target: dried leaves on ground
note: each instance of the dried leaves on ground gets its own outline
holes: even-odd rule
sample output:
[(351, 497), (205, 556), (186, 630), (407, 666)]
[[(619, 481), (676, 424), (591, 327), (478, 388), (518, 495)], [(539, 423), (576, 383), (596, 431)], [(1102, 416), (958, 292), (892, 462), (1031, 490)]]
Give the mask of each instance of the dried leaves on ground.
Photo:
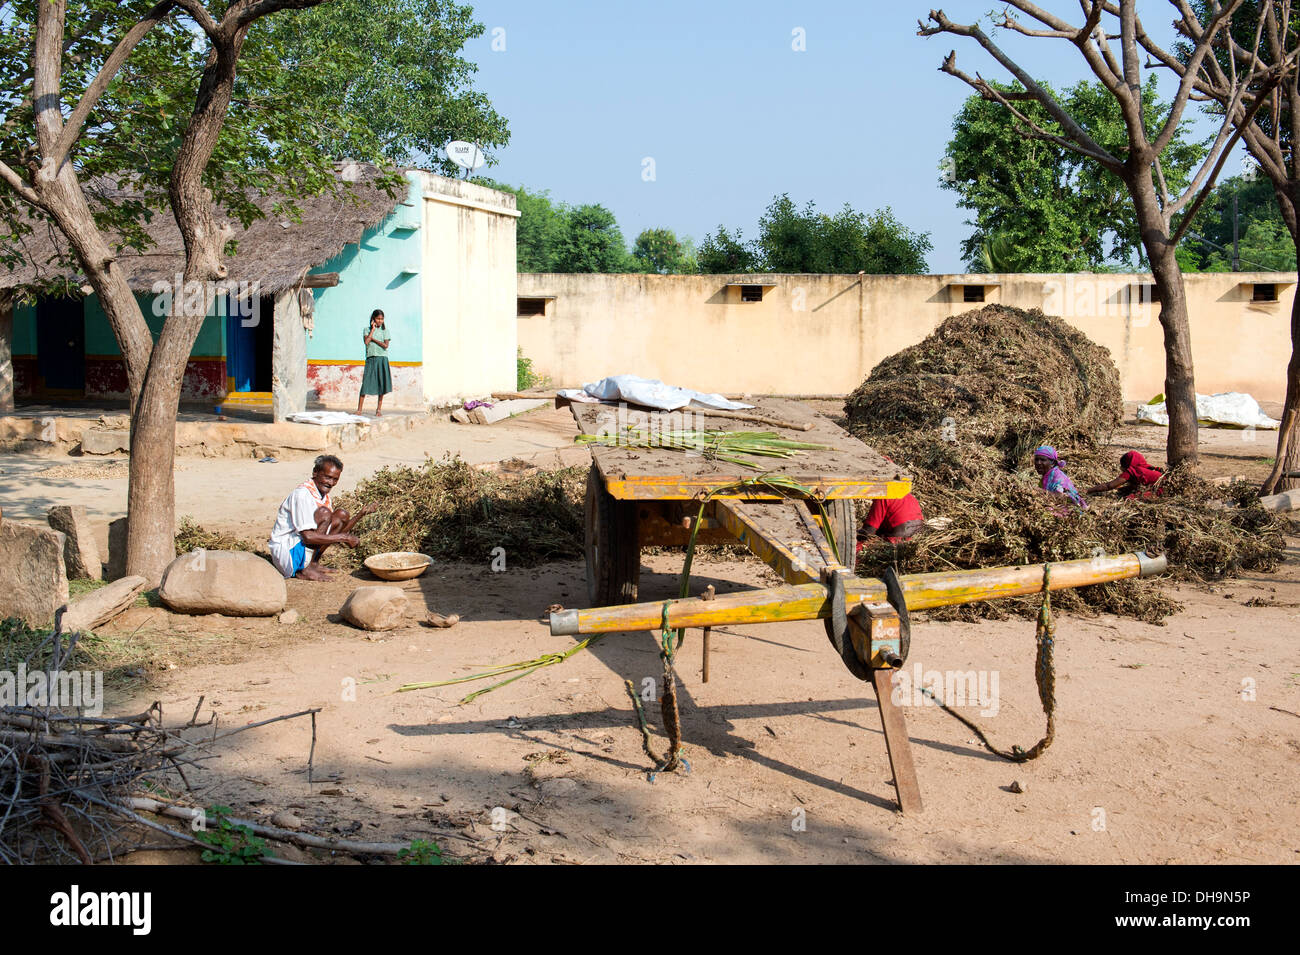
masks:
[(587, 467), (519, 473), (478, 469), (457, 458), (441, 462), (430, 459), (418, 467), (395, 467), (378, 470), (339, 500), (352, 514), (365, 504), (374, 503), (379, 509), (359, 524), (360, 546), (352, 551), (332, 548), (333, 560), (357, 563), (371, 555), (392, 551), (415, 551), (443, 560), (491, 563), (496, 548), (503, 548), (507, 566), (533, 566), (550, 560), (580, 558), (583, 552), (583, 497)]

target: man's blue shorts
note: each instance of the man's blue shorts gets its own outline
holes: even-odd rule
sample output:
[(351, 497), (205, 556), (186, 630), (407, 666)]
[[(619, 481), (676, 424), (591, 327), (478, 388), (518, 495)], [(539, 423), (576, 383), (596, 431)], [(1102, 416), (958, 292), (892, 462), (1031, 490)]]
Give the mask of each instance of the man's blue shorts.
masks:
[(291, 549), (292, 570), (295, 576), (304, 568), (307, 562), (305, 545), (301, 541)]

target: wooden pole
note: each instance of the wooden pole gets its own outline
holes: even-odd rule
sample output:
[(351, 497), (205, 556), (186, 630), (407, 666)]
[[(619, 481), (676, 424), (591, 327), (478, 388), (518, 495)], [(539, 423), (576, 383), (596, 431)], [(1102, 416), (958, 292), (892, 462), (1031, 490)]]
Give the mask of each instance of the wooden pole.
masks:
[(923, 808), (919, 786), (919, 780), (912, 757), (910, 742), (902, 709), (892, 700), (891, 669), (871, 669), (871, 682), (875, 692), (896, 792), (900, 808), (904, 814), (913, 815), (921, 812)]
[[(818, 582), (726, 594), (707, 602), (696, 597), (668, 601), (667, 626), (672, 629), (709, 627), (828, 618), (831, 614), (827, 588)], [(912, 575), (900, 577), (907, 606), (911, 611), (1041, 593), (1043, 564)], [(664, 601), (658, 602), (562, 611), (549, 615), (552, 635), (570, 635), (659, 629), (663, 624)], [(1060, 590), (1161, 573), (1167, 569), (1167, 560), (1137, 553), (1052, 563), (1050, 590)], [(858, 603), (887, 601), (886, 586), (880, 579), (852, 577), (846, 585), (846, 601), (850, 608)]]

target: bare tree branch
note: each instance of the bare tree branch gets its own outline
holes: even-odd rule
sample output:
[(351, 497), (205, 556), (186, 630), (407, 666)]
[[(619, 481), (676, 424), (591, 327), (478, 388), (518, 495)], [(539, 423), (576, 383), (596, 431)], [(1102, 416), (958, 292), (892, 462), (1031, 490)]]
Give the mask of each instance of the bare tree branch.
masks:
[[(1098, 144), (1056, 101), (1052, 96), (1025, 71), (1005, 54), (978, 26), (957, 24), (948, 19), (942, 10), (930, 11), (930, 18), (937, 26), (929, 27), (918, 21), (918, 35), (927, 36), (945, 33), (973, 38), (1016, 78), (1021, 84), (1047, 111), (1081, 150), (1113, 170), (1122, 169), (1123, 163)], [(955, 50), (944, 62), (943, 70), (961, 78), (974, 88), (979, 89), (968, 77), (955, 71)], [(1009, 105), (1002, 99), (1003, 106)], [(1021, 117), (1026, 123), (1028, 118)]]
[(197, 0), (176, 0), (176, 4), (186, 12), (204, 32), (209, 38), (215, 41), (219, 40), (219, 28), (217, 23), (203, 4)]
[[(1232, 125), (1233, 133), (1229, 140), (1224, 143), (1212, 173), (1206, 179), (1196, 198), (1183, 217), (1178, 228), (1171, 237), (1171, 241), (1176, 245), (1187, 231), (1204, 201), (1208, 196), (1234, 145), (1241, 137), (1243, 130), (1253, 125), (1255, 115), (1265, 100), (1258, 97), (1254, 104), (1241, 121)], [(1198, 184), (1194, 181), (1179, 201), (1170, 210), (1170, 216), (1177, 214), (1182, 208), (1191, 192)], [(1220, 137), (1228, 127), (1227, 121), (1220, 132)], [(1204, 164), (1200, 173), (1206, 172)]]
[(39, 209), (45, 210), (45, 206), (41, 199), (13, 169), (2, 161), (0, 161), (0, 180), (2, 180), (27, 203)]
[[(1186, 103), (1194, 84), (1202, 62), (1208, 54), (1215, 37), (1221, 28), (1230, 21), (1231, 13), (1239, 7), (1242, 0), (1232, 0), (1229, 4), (1220, 8), (1219, 12), (1209, 23), (1189, 58), (1182, 77), (1178, 91), (1171, 106), (1168, 118), (1153, 144), (1157, 152), (1164, 149), (1175, 135)], [(1137, 0), (1124, 0), (1128, 3), (1135, 3)]]

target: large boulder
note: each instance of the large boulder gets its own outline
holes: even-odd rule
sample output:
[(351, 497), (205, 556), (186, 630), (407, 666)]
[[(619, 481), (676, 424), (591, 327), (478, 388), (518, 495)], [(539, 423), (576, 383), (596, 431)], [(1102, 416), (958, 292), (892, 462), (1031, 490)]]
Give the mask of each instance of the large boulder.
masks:
[(341, 607), (340, 614), (345, 620), (360, 628), (372, 631), (390, 630), (399, 626), (406, 612), (408, 600), (406, 595), (400, 588), (382, 585), (365, 585), (354, 590)]
[(270, 562), (250, 552), (200, 550), (176, 558), (164, 572), (159, 590), (160, 599), (173, 611), (190, 614), (218, 613), (229, 616), (272, 616), (285, 609), (287, 598), (285, 579)]
[(87, 516), (87, 508), (83, 505), (60, 505), (49, 508), (47, 519), (51, 528), (65, 534), (65, 565), (68, 579), (101, 579), (103, 574), (102, 562), (97, 544)]
[(49, 528), (0, 520), (0, 618), (15, 617), (23, 619), (31, 626), (43, 626), (50, 623), (59, 609), (69, 602), (69, 590), (64, 561), (64, 535)]

